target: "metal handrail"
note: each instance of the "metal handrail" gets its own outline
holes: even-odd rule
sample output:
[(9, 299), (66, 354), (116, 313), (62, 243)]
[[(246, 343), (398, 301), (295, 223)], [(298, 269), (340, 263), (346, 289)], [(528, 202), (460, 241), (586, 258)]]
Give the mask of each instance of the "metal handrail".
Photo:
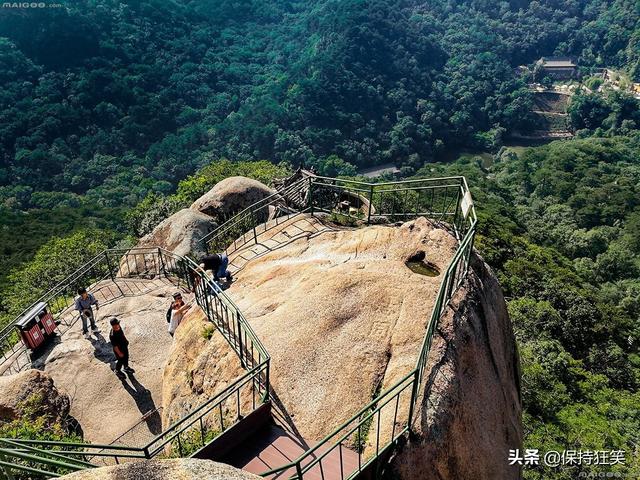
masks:
[[(261, 224), (265, 224), (265, 231), (269, 214), (269, 207), (281, 206), (285, 206), (290, 210), (296, 210), (296, 214), (302, 213), (299, 210), (287, 205), (288, 197), (297, 192), (302, 192), (304, 188), (310, 186), (311, 178), (305, 177), (285, 187), (281, 190), (252, 204), (228, 219), (214, 230), (200, 239), (201, 242), (207, 245), (207, 251), (212, 252), (220, 249), (217, 240), (228, 240), (226, 237), (230, 234), (233, 238), (233, 243), (225, 246), (224, 250), (228, 256), (246, 244), (246, 233), (253, 231), (253, 240), (257, 242), (257, 236), (256, 227)], [(240, 245), (237, 244), (241, 238)]]
[[(78, 272), (85, 271), (95, 265), (104, 252), (101, 252), (89, 260), (84, 264), (48, 290), (29, 306), (22, 311), (17, 317), (18, 318), (28, 312), (35, 304), (40, 302), (47, 298), (51, 293), (68, 284), (74, 279), (78, 277)], [(0, 342), (4, 337), (6, 332), (11, 331), (15, 325), (15, 322), (11, 322), (0, 330)]]
[[(178, 275), (196, 293), (196, 300), (209, 320), (222, 332), (224, 326), (209, 308), (212, 297), (225, 303), (226, 308), (234, 312), (234, 318), (237, 323), (241, 348), (236, 350), (247, 372), (230, 385), (200, 405), (173, 424), (143, 447), (134, 447), (119, 445), (101, 445), (78, 442), (65, 442), (17, 439), (0, 439), (14, 448), (4, 448), (0, 453), (0, 466), (35, 473), (56, 476), (55, 472), (48, 472), (18, 463), (6, 462), (7, 458), (27, 460), (55, 468), (66, 468), (74, 462), (79, 463), (72, 457), (113, 457), (118, 464), (118, 458), (132, 458), (149, 459), (164, 451), (165, 447), (177, 438), (181, 450), (180, 436), (205, 415), (236, 394), (240, 404), (240, 388), (251, 384), (253, 395), (252, 409), (256, 408), (256, 389), (262, 403), (269, 400), (269, 374), (270, 356), (236, 305), (210, 277), (191, 259), (157, 247), (142, 247), (130, 249), (111, 249), (103, 251), (88, 263), (75, 270), (76, 274), (84, 273), (103, 261), (107, 263), (113, 278), (127, 265), (127, 277), (138, 274), (148, 275), (150, 263), (155, 275)], [(131, 272), (128, 265), (131, 259), (138, 265), (138, 256), (142, 256), (143, 272)], [(62, 281), (37, 301), (47, 300), (52, 293), (67, 287)], [(234, 347), (232, 335), (226, 331), (225, 339)], [(96, 466), (84, 461), (82, 469)], [(67, 282), (78, 280), (71, 275), (66, 277)], [(248, 351), (252, 352), (251, 358), (245, 358)], [(257, 352), (258, 362), (252, 356)], [(64, 450), (73, 447), (80, 450)], [(111, 262), (113, 256), (117, 257), (116, 261)], [(239, 409), (237, 420), (241, 419)], [(32, 451), (33, 455), (22, 450)]]
[[(427, 325), (421, 348), (415, 366), (407, 375), (380, 394), (354, 416), (338, 427), (315, 446), (302, 454), (295, 460), (277, 468), (262, 473), (261, 476), (269, 476), (295, 468), (296, 474), (293, 478), (301, 480), (304, 475), (318, 464), (322, 473), (322, 460), (337, 448), (341, 450), (344, 442), (357, 430), (360, 438), (361, 430), (368, 428), (368, 423), (377, 413), (378, 421), (375, 455), (362, 463), (359, 450), (358, 469), (341, 477), (349, 479), (353, 478), (367, 466), (376, 460), (382, 452), (391, 447), (398, 437), (411, 429), (417, 404), (425, 366), (436, 326), (453, 294), (462, 282), (468, 269), (470, 256), (477, 223), (477, 218), (474, 205), (470, 205), (468, 215), (462, 219), (467, 223), (462, 239), (458, 235), (459, 226), (454, 223), (459, 214), (461, 200), (469, 191), (465, 177), (448, 177), (436, 180), (449, 183), (452, 179), (458, 180), (457, 184), (436, 185), (417, 188), (424, 189), (457, 187), (461, 190), (457, 194), (453, 225), (459, 245), (443, 276), (433, 309)], [(399, 403), (399, 396), (410, 386), (412, 390), (407, 421), (405, 426), (396, 437), (395, 432), (397, 417), (397, 406), (393, 421), (391, 438), (380, 448), (380, 413), (383, 408), (395, 399)], [(421, 179), (402, 182), (388, 182), (384, 185), (400, 185), (404, 187), (408, 184), (423, 184)], [(355, 183), (371, 187), (382, 184), (368, 184), (356, 181)], [(337, 182), (351, 183), (351, 180), (328, 179)], [(399, 392), (393, 394), (403, 382), (407, 382)], [(339, 433), (345, 429), (349, 430), (341, 436), (336, 438)], [(317, 458), (314, 453), (326, 448)], [(413, 190), (411, 188), (402, 188), (398, 191)], [(394, 193), (399, 190), (389, 189)], [(355, 425), (348, 429), (357, 420)], [(323, 182), (316, 183), (321, 186)]]
[[(416, 363), (415, 367), (400, 380), (380, 394), (320, 442), (292, 462), (264, 473), (265, 476), (295, 468), (298, 480), (317, 465), (322, 471), (322, 460), (338, 447), (341, 459), (343, 444), (357, 432), (359, 442), (367, 433), (373, 418), (377, 415), (377, 431), (375, 455), (362, 461), (359, 449), (358, 470), (349, 474), (347, 478), (352, 478), (377, 459), (397, 442), (399, 438), (411, 429), (425, 366), (436, 326), (453, 295), (462, 282), (468, 270), (477, 221), (475, 206), (471, 203), (465, 216), (461, 213), (461, 200), (470, 193), (465, 177), (453, 177), (395, 182), (373, 183), (313, 176), (304, 178), (285, 188), (288, 195), (308, 185), (307, 208), (301, 211), (318, 209), (331, 212), (335, 205), (314, 204), (314, 194), (319, 195), (318, 189), (328, 188), (368, 194), (369, 209), (366, 222), (371, 221), (374, 196), (381, 193), (381, 208), (386, 194), (404, 194), (406, 198), (411, 191), (419, 196), (424, 191), (431, 191), (430, 206), (434, 206), (436, 189), (444, 190), (439, 212), (431, 208), (422, 213), (417, 202), (415, 211), (394, 212), (396, 198), (392, 196), (392, 211), (387, 213), (383, 208), (375, 215), (393, 218), (437, 214), (439, 222), (445, 218), (453, 218), (452, 227), (459, 245), (443, 276)], [(121, 457), (150, 458), (156, 455), (205, 415), (218, 407), (236, 392), (240, 404), (239, 389), (249, 381), (257, 382), (258, 389), (264, 385), (265, 402), (269, 395), (269, 370), (270, 356), (242, 313), (216, 282), (212, 281), (194, 261), (159, 248), (147, 247), (134, 253), (130, 250), (112, 250), (103, 252), (108, 263), (108, 252), (128, 255), (157, 253), (163, 269), (156, 265), (158, 272), (167, 275), (177, 273), (196, 292), (196, 299), (207, 316), (218, 328), (238, 355), (247, 372), (224, 390), (205, 402), (173, 424), (143, 448), (118, 446)], [(283, 193), (278, 192), (248, 207), (228, 220), (203, 239), (208, 241), (229, 231), (250, 214), (255, 221), (255, 212), (281, 201)], [(226, 309), (231, 309), (239, 337), (237, 341), (212, 312), (211, 297)], [(380, 447), (380, 423), (383, 409), (395, 400), (396, 404), (390, 440)], [(400, 396), (411, 387), (411, 395), (406, 420), (396, 434)], [(84, 448), (115, 448), (93, 445), (13, 440), (23, 445), (62, 446)], [(86, 452), (52, 451), (58, 455), (87, 455)], [(251, 343), (251, 363), (245, 360), (248, 355), (247, 340)], [(163, 257), (174, 262), (168, 270), (163, 262)], [(352, 185), (364, 186), (368, 189), (347, 189)], [(11, 454), (23, 454), (17, 449), (8, 449)], [(254, 348), (258, 353), (258, 362), (253, 358)], [(264, 382), (259, 378), (264, 370), (265, 376)], [(8, 465), (0, 458), (0, 465)], [(201, 431), (203, 443), (205, 434)]]

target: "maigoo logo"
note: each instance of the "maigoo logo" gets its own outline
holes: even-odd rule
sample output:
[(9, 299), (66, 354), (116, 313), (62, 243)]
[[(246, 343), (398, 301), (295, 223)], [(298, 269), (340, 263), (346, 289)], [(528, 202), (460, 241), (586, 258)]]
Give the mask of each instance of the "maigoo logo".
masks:
[(45, 8), (48, 6), (43, 2), (14, 2), (10, 3), (8, 2), (2, 4), (3, 9), (4, 8)]

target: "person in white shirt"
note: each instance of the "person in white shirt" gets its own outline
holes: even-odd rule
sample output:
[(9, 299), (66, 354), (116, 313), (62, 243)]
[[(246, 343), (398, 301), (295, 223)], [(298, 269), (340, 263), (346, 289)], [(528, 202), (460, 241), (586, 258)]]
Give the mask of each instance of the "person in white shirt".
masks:
[(172, 337), (175, 332), (183, 318), (185, 313), (189, 310), (190, 306), (191, 305), (185, 304), (180, 293), (173, 294), (174, 300), (170, 309), (170, 316), (168, 328), (168, 331)]

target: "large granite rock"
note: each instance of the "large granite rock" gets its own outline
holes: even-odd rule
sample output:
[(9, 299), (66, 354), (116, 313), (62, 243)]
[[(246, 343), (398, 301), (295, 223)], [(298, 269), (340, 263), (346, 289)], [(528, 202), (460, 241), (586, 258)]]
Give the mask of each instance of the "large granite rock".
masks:
[(521, 478), (519, 467), (507, 464), (509, 449), (522, 448), (523, 432), (521, 418), (520, 376), (517, 350), (502, 291), (496, 278), (482, 259), (474, 254), (468, 279), (455, 294), (451, 308), (447, 309), (434, 338), (419, 399), (419, 406), (414, 426), (416, 434), (392, 462), (398, 478), (409, 480), (434, 478), (449, 480), (461, 479), (502, 480)]
[(260, 477), (227, 465), (206, 460), (184, 459), (173, 459), (171, 460), (153, 460), (131, 463), (115, 466), (86, 470), (60, 477), (66, 480), (258, 480)]
[(53, 380), (48, 374), (38, 370), (30, 369), (14, 375), (0, 376), (0, 421), (11, 421), (21, 416), (25, 402), (36, 398), (40, 407), (39, 414), (43, 414), (55, 421), (63, 420), (68, 417), (70, 409), (70, 401), (68, 396), (57, 389)]
[[(398, 227), (374, 226), (355, 230), (335, 229), (290, 240), (303, 226), (310, 232), (317, 231), (305, 224), (319, 220), (303, 216), (267, 231), (273, 241), (284, 241), (278, 249), (262, 236), (259, 243), (273, 249), (248, 262), (227, 292), (240, 308), (271, 355), (271, 380), (275, 391), (297, 431), (310, 441), (320, 440), (370, 401), (373, 395), (398, 381), (412, 369), (419, 353), (425, 329), (441, 280), (441, 276), (431, 277), (414, 273), (404, 263), (417, 252), (425, 251), (428, 260), (441, 271), (445, 270), (457, 246), (453, 236), (422, 219)], [(208, 348), (199, 352), (193, 345), (197, 329), (191, 335), (178, 337), (168, 363), (177, 371), (191, 372), (188, 377), (203, 379), (198, 382), (202, 394), (209, 395), (236, 378), (227, 375), (232, 371), (209, 358), (213, 354)], [(185, 390), (183, 377), (166, 372), (164, 390), (182, 390), (180, 403), (196, 405), (195, 393)], [(177, 411), (164, 393), (165, 411)], [(232, 261), (251, 256), (250, 251), (239, 251)], [(222, 343), (209, 346), (217, 352), (226, 346)], [(403, 398), (402, 410), (407, 411), (408, 402)]]
[[(303, 216), (268, 231), (258, 245), (236, 252), (235, 260), (242, 266), (227, 294), (236, 302), (271, 355), (271, 380), (281, 419), (307, 440), (318, 441), (367, 404), (376, 394), (389, 388), (414, 368), (442, 277), (421, 275), (407, 268), (406, 260), (425, 257), (431, 266), (444, 273), (457, 246), (453, 236), (422, 218), (399, 226), (371, 226), (355, 230), (308, 228), (319, 220)], [(507, 465), (508, 449), (521, 447), (522, 434), (518, 363), (515, 344), (502, 293), (495, 277), (475, 255), (471, 273), (445, 314), (431, 348), (415, 417), (417, 435), (394, 457), (392, 466), (400, 478), (456, 480), (462, 478), (495, 479), (518, 479), (520, 471)], [(185, 329), (177, 336), (164, 378), (164, 408), (174, 419), (231, 383), (241, 372), (234, 355), (218, 333), (208, 342), (203, 340), (204, 319), (192, 318), (193, 327)], [(399, 397), (398, 419), (407, 418), (410, 394)], [(370, 453), (376, 434), (374, 425), (363, 448)], [(389, 437), (390, 424), (383, 419), (381, 438)], [(299, 236), (303, 221), (310, 235)]]
[(173, 252), (179, 255), (190, 255), (197, 259), (206, 253), (206, 245), (200, 241), (203, 237), (215, 229), (217, 225), (210, 216), (204, 214), (192, 209), (185, 208), (172, 215), (157, 225), (151, 233), (141, 239), (136, 247), (160, 247)]
[[(206, 332), (213, 327), (200, 308), (194, 308), (187, 313), (175, 333), (173, 347), (164, 368), (163, 377), (163, 390), (162, 394), (163, 404), (162, 416), (164, 425), (169, 425), (176, 421), (207, 399), (223, 390), (226, 386), (245, 373), (234, 351), (230, 349), (221, 334), (217, 333), (208, 340)], [(217, 410), (211, 417), (217, 422)], [(207, 416), (203, 420), (209, 424), (211, 419)]]
[(253, 204), (275, 193), (276, 192), (260, 182), (256, 180), (239, 176), (234, 177), (229, 177), (219, 182), (208, 192), (195, 201), (190, 208), (203, 213), (220, 220), (226, 219)]

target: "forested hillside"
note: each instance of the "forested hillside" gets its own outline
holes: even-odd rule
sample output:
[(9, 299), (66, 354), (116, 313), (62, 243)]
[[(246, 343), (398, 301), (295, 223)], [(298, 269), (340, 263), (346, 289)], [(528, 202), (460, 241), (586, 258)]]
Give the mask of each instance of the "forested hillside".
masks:
[[(5, 322), (46, 279), (53, 280), (64, 271), (64, 258), (76, 263), (102, 248), (147, 233), (158, 221), (188, 203), (226, 175), (242, 174), (267, 181), (304, 162), (326, 175), (355, 175), (358, 168), (387, 163), (399, 165), (402, 177), (465, 174), (473, 187), (481, 218), (478, 248), (501, 277), (521, 348), (527, 448), (621, 448), (636, 456), (630, 474), (638, 476), (640, 361), (638, 357), (640, 306), (640, 101), (622, 91), (576, 93), (567, 110), (578, 139), (511, 153), (499, 150), (512, 131), (534, 129), (531, 93), (514, 69), (548, 55), (574, 55), (585, 77), (598, 68), (614, 68), (640, 83), (640, 4), (635, 0), (192, 0), (77, 0), (60, 8), (0, 10), (0, 318)], [(525, 479), (576, 479), (576, 470), (527, 468)], [(480, 151), (499, 160), (490, 168), (472, 155), (455, 162), (441, 162), (461, 150)]]
[(524, 479), (574, 480), (581, 473), (595, 475), (618, 472), (632, 478), (640, 477), (640, 358), (638, 352), (640, 330), (640, 134), (632, 137), (600, 138), (555, 142), (547, 146), (527, 149), (518, 155), (506, 149), (489, 171), (482, 167), (482, 158), (470, 156), (453, 164), (439, 164), (419, 172), (427, 176), (464, 173), (470, 179), (479, 215), (479, 237), (476, 247), (497, 272), (507, 300), (518, 343), (522, 372), (522, 390), (524, 406), (525, 446), (545, 452), (551, 450), (625, 450), (627, 465), (612, 467), (600, 465), (548, 468), (537, 466), (524, 466)]
[(214, 157), (317, 163), (333, 155), (358, 166), (390, 161), (417, 168), (448, 148), (493, 146), (507, 130), (527, 127), (530, 98), (523, 84), (513, 76), (513, 67), (556, 52), (576, 54), (585, 66), (623, 67), (639, 81), (638, 5), (632, 0), (459, 1), (425, 0), (222, 1), (99, 1), (70, 2), (64, 9), (3, 9), (0, 15), (0, 69), (3, 85), (0, 101), (0, 200), (12, 208), (46, 208), (59, 203), (74, 205), (84, 193), (87, 201), (102, 205), (134, 205), (149, 191), (169, 193), (179, 180)]
[[(121, 216), (104, 208), (134, 207), (150, 192), (161, 196), (172, 192), (180, 179), (219, 158), (313, 164), (324, 174), (354, 174), (356, 167), (392, 162), (402, 167), (405, 175), (459, 148), (496, 149), (511, 130), (531, 127), (530, 94), (512, 68), (551, 54), (575, 54), (586, 71), (595, 66), (625, 69), (631, 77), (640, 80), (638, 6), (633, 0), (455, 1), (431, 0), (261, 1), (257, 0), (161, 1), (84, 0), (65, 3), (64, 8), (26, 9), (0, 9), (0, 200), (2, 232), (24, 233), (22, 242), (2, 242), (0, 252), (4, 266), (25, 260), (79, 208), (85, 212), (79, 226), (109, 225), (124, 234)], [(605, 134), (626, 133), (638, 127), (637, 101), (615, 94), (611, 99), (582, 97), (571, 112), (576, 128)], [(30, 233), (37, 218), (39, 234)]]

